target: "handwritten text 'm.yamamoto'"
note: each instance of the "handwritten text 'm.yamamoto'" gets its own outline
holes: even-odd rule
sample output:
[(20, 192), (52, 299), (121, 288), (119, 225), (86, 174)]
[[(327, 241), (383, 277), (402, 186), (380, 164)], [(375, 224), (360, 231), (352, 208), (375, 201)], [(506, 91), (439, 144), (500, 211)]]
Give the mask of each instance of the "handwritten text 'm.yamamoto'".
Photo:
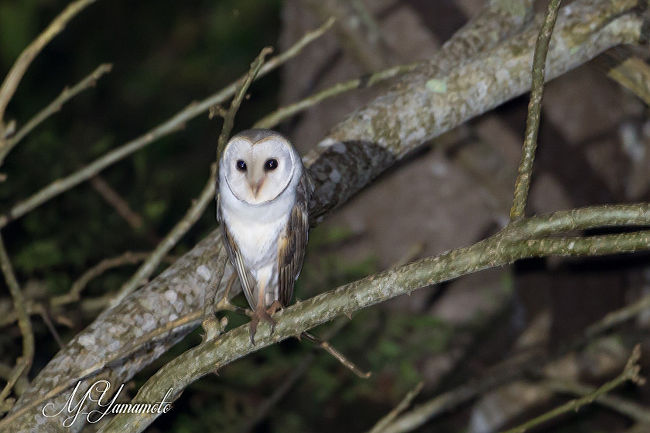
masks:
[[(123, 383), (111, 399), (107, 394), (112, 385), (106, 380), (98, 380), (90, 386), (76, 404), (75, 401), (81, 382), (78, 382), (70, 396), (62, 407), (57, 409), (52, 401), (42, 408), (42, 414), (46, 417), (64, 416), (62, 423), (65, 428), (73, 425), (79, 417), (85, 417), (88, 423), (97, 423), (108, 414), (130, 413), (155, 414), (168, 413), (172, 406), (170, 397), (173, 389), (169, 389), (161, 401), (150, 403), (115, 403), (125, 385)], [(95, 404), (96, 409), (88, 410)], [(93, 397), (94, 393), (98, 397)]]

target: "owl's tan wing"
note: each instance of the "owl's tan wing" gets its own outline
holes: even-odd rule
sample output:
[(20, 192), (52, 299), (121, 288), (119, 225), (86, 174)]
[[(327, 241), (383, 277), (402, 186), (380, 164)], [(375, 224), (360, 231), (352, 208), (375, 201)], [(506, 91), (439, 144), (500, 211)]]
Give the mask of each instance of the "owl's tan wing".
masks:
[(229, 258), (237, 273), (242, 287), (242, 290), (248, 302), (252, 309), (256, 309), (257, 301), (256, 296), (254, 296), (254, 290), (256, 286), (256, 282), (254, 278), (244, 265), (243, 259), (238, 247), (228, 229), (226, 222), (224, 221), (220, 212), (220, 195), (217, 193), (217, 219), (220, 223), (224, 244), (228, 253)]
[(278, 253), (278, 299), (283, 306), (287, 306), (292, 298), (294, 284), (300, 273), (302, 266), (307, 244), (309, 225), (308, 205), (311, 194), (313, 188), (308, 174), (305, 171), (296, 190), (296, 200), (288, 220), (284, 234), (279, 238)]

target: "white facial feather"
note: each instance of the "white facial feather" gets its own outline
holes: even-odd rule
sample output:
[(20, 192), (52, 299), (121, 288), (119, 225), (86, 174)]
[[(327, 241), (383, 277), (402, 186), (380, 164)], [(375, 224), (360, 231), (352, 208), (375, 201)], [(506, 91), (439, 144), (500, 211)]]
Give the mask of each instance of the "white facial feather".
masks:
[[(222, 223), (236, 245), (237, 253), (241, 258), (245, 269), (255, 280), (256, 286), (246, 296), (252, 308), (256, 308), (258, 294), (262, 291), (264, 309), (278, 299), (279, 252), (280, 238), (287, 235), (290, 214), (296, 205), (297, 189), (304, 175), (302, 163), (298, 154), (290, 143), (282, 136), (271, 131), (259, 130), (250, 130), (232, 138), (226, 147), (219, 168), (219, 201)], [(304, 244), (300, 249), (300, 263), (304, 252)]]
[(276, 134), (264, 138), (256, 142), (240, 136), (235, 136), (226, 147), (221, 163), (220, 169), (233, 194), (239, 199), (250, 204), (260, 204), (275, 199), (288, 185), (294, 176), (297, 155), (286, 139)]

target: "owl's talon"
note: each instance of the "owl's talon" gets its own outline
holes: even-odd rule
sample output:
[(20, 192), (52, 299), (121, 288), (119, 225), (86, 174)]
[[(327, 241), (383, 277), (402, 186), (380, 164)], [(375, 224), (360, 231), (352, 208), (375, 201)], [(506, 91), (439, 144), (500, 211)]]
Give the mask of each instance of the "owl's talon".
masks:
[(259, 323), (259, 316), (253, 313), (249, 328), (251, 345), (254, 346), (255, 344), (254, 336), (255, 336), (258, 323)]

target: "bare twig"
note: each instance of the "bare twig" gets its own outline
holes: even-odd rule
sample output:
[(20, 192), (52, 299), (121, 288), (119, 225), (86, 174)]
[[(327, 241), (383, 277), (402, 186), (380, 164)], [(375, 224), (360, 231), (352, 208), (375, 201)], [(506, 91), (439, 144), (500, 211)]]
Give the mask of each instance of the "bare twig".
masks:
[[(486, 391), (510, 382), (523, 376), (524, 372), (541, 370), (542, 366), (564, 354), (578, 349), (595, 337), (611, 329), (632, 317), (622, 313), (638, 303), (634, 303), (609, 314), (589, 327), (593, 332), (587, 332), (568, 344), (562, 346), (552, 354), (545, 356), (540, 356), (534, 351), (529, 351), (521, 356), (515, 355), (511, 357), (515, 362), (505, 362), (500, 366), (492, 369), (482, 379), (465, 384), (441, 394), (423, 403), (409, 412), (401, 416), (386, 429), (384, 433), (402, 433), (414, 430), (435, 417), (459, 405), (472, 399)], [(619, 320), (607, 320), (609, 316), (615, 317)]]
[(545, 19), (538, 36), (533, 60), (532, 83), (531, 93), (526, 124), (525, 139), (522, 151), (522, 158), (518, 170), (518, 175), (516, 180), (513, 203), (510, 213), (510, 220), (516, 220), (522, 218), (525, 210), (532, 173), (533, 165), (537, 144), (542, 99), (545, 79), (546, 61), (549, 45), (559, 10), (561, 0), (552, 0), (549, 4)]
[(367, 88), (396, 77), (410, 71), (414, 70), (420, 63), (412, 63), (393, 67), (362, 77), (339, 83), (318, 92), (302, 100), (278, 109), (256, 122), (255, 127), (262, 128), (272, 128), (281, 122), (292, 116), (309, 108), (327, 99), (334, 97), (351, 90)]
[[(89, 179), (107, 167), (119, 161), (156, 140), (172, 133), (184, 127), (185, 123), (203, 113), (213, 106), (223, 102), (232, 96), (243, 78), (243, 76), (218, 92), (199, 102), (195, 102), (166, 121), (138, 137), (111, 151), (77, 171), (65, 177), (55, 181), (26, 199), (17, 203), (5, 214), (0, 215), (0, 228), (4, 227), (11, 221), (20, 217), (54, 197)], [(332, 25), (335, 20), (328, 20), (325, 24), (314, 30), (305, 34), (302, 38), (286, 51), (266, 62), (258, 74), (258, 78), (264, 76), (301, 52), (303, 48), (325, 33)]]
[[(0, 363), (0, 378), (8, 382), (10, 380), (14, 370), (13, 368), (5, 364)], [(14, 387), (14, 393), (17, 395), (21, 395), (24, 391), (29, 385), (29, 381), (24, 377), (19, 378)]]
[(216, 158), (217, 163), (230, 136), (234, 123), (235, 116), (245, 96), (248, 89), (259, 73), (263, 65), (265, 57), (272, 53), (273, 49), (265, 46), (257, 57), (252, 63), (248, 72), (237, 88), (235, 95), (228, 110), (225, 114), (222, 129), (218, 139)]
[[(2, 134), (4, 114), (7, 107), (26, 71), (33, 60), (50, 41), (63, 30), (69, 21), (81, 11), (97, 0), (77, 0), (66, 7), (48, 26), (20, 55), (5, 78), (0, 89), (0, 138)], [(6, 146), (6, 143), (0, 143), (1, 147)]]
[(216, 164), (212, 163), (210, 170), (210, 176), (199, 196), (192, 204), (183, 217), (163, 239), (131, 278), (123, 284), (111, 302), (112, 306), (116, 305), (129, 294), (135, 290), (141, 285), (146, 283), (147, 280), (158, 267), (164, 258), (169, 252), (196, 222), (202, 215), (214, 196), (216, 177)]
[(26, 123), (26, 124), (7, 140), (3, 146), (0, 146), (0, 164), (1, 166), (7, 154), (27, 135), (34, 129), (49, 117), (61, 109), (62, 105), (83, 91), (94, 86), (101, 77), (111, 71), (113, 65), (109, 64), (101, 64), (90, 74), (71, 88), (65, 88), (56, 99), (55, 99)]
[(360, 369), (351, 361), (335, 348), (326, 340), (322, 340), (310, 333), (305, 331), (301, 335), (306, 338), (310, 341), (315, 344), (320, 348), (328, 353), (338, 361), (345, 367), (354, 373), (354, 374), (363, 379), (367, 379), (373, 374), (370, 372), (365, 372)]
[(407, 409), (413, 400), (420, 392), (423, 387), (424, 382), (420, 381), (411, 391), (409, 391), (400, 403), (384, 417), (380, 419), (370, 431), (369, 433), (380, 433), (399, 415), (405, 410)]
[[(593, 401), (629, 417), (637, 422), (644, 424), (650, 424), (650, 409), (635, 402), (616, 396), (603, 395)], [(571, 394), (579, 396), (587, 396), (595, 393), (597, 388), (579, 383), (565, 380), (557, 380), (549, 379), (542, 381), (539, 385), (556, 393)]]
[[(50, 301), (50, 306), (55, 307), (79, 301), (81, 297), (81, 293), (88, 283), (108, 270), (118, 267), (137, 264), (150, 256), (150, 253), (142, 252), (138, 252), (134, 253), (129, 251), (118, 256), (105, 259), (89, 269), (85, 272), (73, 283), (69, 292), (63, 295), (53, 297)], [(174, 258), (169, 258), (169, 262)]]
[(14, 273), (1, 234), (0, 237), (0, 266), (13, 300), (15, 309), (18, 315), (18, 322), (22, 337), (22, 356), (19, 360), (8, 382), (4, 388), (0, 393), (0, 405), (4, 402), (16, 382), (22, 377), (26, 377), (32, 364), (34, 355), (34, 337), (30, 318), (26, 311), (23, 295)]
[[(245, 433), (251, 430), (261, 421), (267, 416), (270, 411), (289, 391), (308, 370), (309, 367), (316, 358), (316, 349), (306, 356), (300, 363), (297, 368), (293, 369), (291, 375), (282, 382), (269, 398), (259, 405), (255, 413), (251, 418), (247, 419), (237, 431), (241, 433)], [(327, 341), (333, 338), (349, 321), (346, 319), (335, 322), (333, 326), (329, 328), (323, 338)]]
[(638, 362), (640, 358), (641, 354), (640, 346), (636, 345), (622, 373), (612, 381), (608, 382), (593, 392), (582, 397), (568, 402), (515, 428), (507, 430), (503, 433), (524, 433), (535, 427), (561, 415), (572, 411), (576, 412), (582, 407), (591, 403), (627, 381), (631, 381), (640, 385), (644, 383), (644, 379), (639, 376), (640, 368)]
[(339, 41), (344, 51), (350, 55), (366, 72), (372, 72), (386, 67), (388, 63), (383, 48), (378, 42), (369, 40), (359, 26), (359, 21), (356, 17), (357, 13), (351, 6), (348, 1), (332, 0), (303, 0), (304, 3), (322, 19), (328, 19), (330, 16), (336, 18), (337, 22), (336, 30)]
[[(133, 276), (123, 285), (111, 303), (114, 306), (141, 285), (145, 283), (148, 278), (160, 264), (163, 258), (177, 243), (180, 239), (196, 222), (203, 214), (208, 205), (214, 197), (217, 174), (217, 162), (211, 164), (210, 175), (199, 197), (188, 210), (184, 216), (158, 245), (147, 260), (143, 263)], [(218, 155), (220, 154), (228, 139), (234, 123), (234, 116), (244, 98), (246, 92), (262, 67), (264, 59), (272, 50), (268, 47), (263, 49), (251, 66), (251, 70), (246, 76), (236, 93), (224, 122), (218, 145)]]
[(143, 219), (138, 213), (134, 212), (124, 198), (122, 198), (118, 192), (110, 186), (110, 184), (99, 175), (97, 175), (90, 179), (90, 184), (105, 201), (114, 208), (117, 213), (125, 220), (132, 229), (139, 230), (143, 225)]
[(650, 309), (650, 295), (646, 295), (633, 303), (625, 307), (607, 314), (603, 319), (587, 328), (585, 333), (588, 338), (600, 334), (604, 331), (633, 318), (644, 311)]
[[(489, 26), (492, 20), (487, 20), (483, 31), (474, 34), (489, 33), (487, 38), (474, 38), (466, 44), (444, 44), (463, 48), (458, 53), (443, 49), (429, 63), (439, 66), (423, 73), (415, 73), (366, 107), (362, 107), (331, 130), (318, 147), (304, 159), (313, 174), (317, 189), (312, 199), (311, 214), (315, 223), (328, 212), (345, 202), (380, 174), (430, 139), (454, 127), (468, 119), (526, 91), (530, 83), (530, 58), (539, 27), (534, 26), (495, 47), (502, 38), (493, 38), (506, 25), (500, 20), (496, 29)], [(161, 324), (180, 314), (186, 314), (201, 307), (202, 295), (208, 284), (198, 278), (197, 267), (209, 256), (211, 265), (205, 265), (209, 273), (219, 274), (225, 258), (219, 231), (215, 230), (145, 289), (139, 296), (128, 299), (109, 314), (103, 315), (71, 342), (41, 371), (29, 390), (19, 400), (8, 422), (0, 422), (2, 426), (17, 430), (27, 427), (36, 420), (54, 430), (58, 420), (44, 419), (34, 405), (27, 413), (23, 408), (50, 391), (52, 381), (66, 381), (89, 364), (87, 354), (103, 357), (107, 355), (106, 347), (123, 347), (135, 338), (133, 329), (138, 329), (133, 317), (151, 313), (153, 325)], [(643, 19), (637, 14), (636, 0), (577, 0), (559, 19), (549, 57), (548, 79), (556, 77), (615, 45), (638, 42)], [(150, 350), (110, 368), (104, 373), (111, 381), (124, 382), (189, 332), (189, 327), (167, 339), (160, 339), (150, 345)], [(447, 93), (434, 93), (425, 84), (434, 78), (447, 85)], [(227, 268), (219, 288), (221, 294), (232, 269)], [(83, 348), (77, 342), (81, 338), (97, 342)], [(476, 54), (475, 50), (486, 53), (473, 62), (466, 57)], [(179, 295), (173, 305), (166, 300), (169, 293)], [(65, 401), (65, 396), (60, 396), (52, 401), (57, 407)], [(464, 267), (468, 255), (453, 266)], [(499, 0), (490, 3), (520, 4), (515, 0), (507, 2)], [(500, 74), (506, 63), (508, 74)], [(283, 319), (293, 313), (283, 312)], [(358, 299), (364, 300), (366, 295), (359, 295)], [(228, 333), (214, 341), (221, 341)], [(599, 215), (595, 208), (592, 215)]]

